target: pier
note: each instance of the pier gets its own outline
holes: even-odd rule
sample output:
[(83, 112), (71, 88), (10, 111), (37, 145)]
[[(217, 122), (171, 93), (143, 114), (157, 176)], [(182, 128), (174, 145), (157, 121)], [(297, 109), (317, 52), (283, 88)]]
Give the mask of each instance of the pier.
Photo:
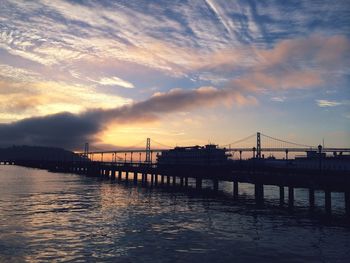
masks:
[[(271, 185), (279, 187), (280, 202), (280, 206), (286, 206), (290, 209), (293, 209), (295, 201), (294, 191), (298, 188), (308, 189), (309, 193), (309, 206), (311, 211), (315, 205), (315, 192), (317, 189), (325, 192), (324, 202), (325, 212), (330, 215), (332, 211), (332, 192), (340, 192), (344, 193), (345, 210), (346, 215), (350, 217), (350, 178), (349, 174), (341, 173), (329, 173), (325, 172), (321, 174), (317, 172), (312, 173), (307, 170), (297, 169), (263, 167), (263, 165), (248, 163), (223, 167), (183, 167), (159, 166), (155, 164), (137, 163), (92, 162), (61, 162), (47, 161), (43, 162), (37, 161), (7, 161), (6, 164), (12, 164), (34, 168), (46, 169), (52, 172), (74, 173), (114, 181), (137, 184), (148, 185), (156, 187), (188, 187), (188, 181), (190, 178), (195, 181), (195, 191), (201, 191), (203, 180), (211, 180), (214, 192), (218, 191), (219, 185), (223, 182), (228, 182), (232, 183), (232, 195), (233, 199), (237, 199), (239, 195), (239, 183), (249, 183), (254, 185), (254, 193), (255, 201), (257, 206), (263, 206), (264, 202), (264, 186)], [(285, 203), (285, 196), (289, 197), (286, 205)], [(287, 188), (288, 194), (285, 193), (285, 188)]]

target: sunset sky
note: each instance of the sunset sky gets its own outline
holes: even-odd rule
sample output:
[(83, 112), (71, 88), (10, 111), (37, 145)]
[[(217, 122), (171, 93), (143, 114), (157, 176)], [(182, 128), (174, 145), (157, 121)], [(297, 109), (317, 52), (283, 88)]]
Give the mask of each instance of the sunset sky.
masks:
[(135, 145), (149, 137), (168, 146), (214, 143), (224, 145), (259, 131), (272, 136), (311, 145), (319, 145), (324, 138), (326, 146), (350, 147), (350, 4), (348, 0), (326, 1), (252, 1), (201, 0), (185, 1), (137, 1), (133, 0), (113, 1), (55, 1), (49, 0), (27, 1), (0, 1), (0, 146), (19, 144), (58, 146), (70, 149), (83, 149), (85, 141), (95, 148)]

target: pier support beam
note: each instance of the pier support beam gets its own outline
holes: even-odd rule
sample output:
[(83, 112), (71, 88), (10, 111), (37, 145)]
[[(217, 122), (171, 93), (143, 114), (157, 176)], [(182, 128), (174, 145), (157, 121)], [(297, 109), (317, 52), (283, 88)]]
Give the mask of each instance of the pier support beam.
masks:
[(234, 200), (237, 200), (238, 198), (238, 192), (239, 190), (238, 185), (238, 181), (233, 181), (233, 196)]
[(113, 180), (113, 182), (116, 178), (116, 171), (114, 170), (112, 170), (111, 176), (111, 180)]
[(202, 188), (202, 178), (196, 178), (196, 189), (198, 190)]
[(135, 185), (137, 184), (138, 174), (137, 172), (134, 172), (134, 176), (133, 181)]
[(256, 183), (255, 186), (255, 200), (257, 205), (263, 205), (264, 199), (264, 188), (263, 184), (259, 183)]
[(182, 175), (180, 178), (180, 186), (183, 187), (184, 185), (184, 178)]
[(288, 206), (289, 208), (293, 208), (294, 206), (294, 188), (290, 186), (288, 188)]
[(106, 171), (105, 178), (108, 179), (110, 178), (111, 173), (111, 169), (107, 169)]
[(168, 174), (167, 179), (167, 186), (171, 185), (170, 184), (170, 180), (171, 178)]
[(154, 174), (154, 183), (156, 187), (158, 184), (158, 174)]
[(121, 181), (122, 177), (122, 172), (120, 169), (118, 172), (118, 181)]
[(164, 185), (164, 175), (161, 175), (161, 185)]
[(325, 192), (325, 207), (326, 213), (327, 215), (331, 215), (331, 191), (328, 189), (326, 189)]
[(284, 204), (284, 198), (285, 194), (284, 191), (284, 186), (280, 186), (279, 188), (280, 196), (280, 206), (283, 206)]
[(313, 188), (310, 188), (309, 191), (309, 204), (310, 210), (313, 210), (315, 206), (315, 192)]
[(219, 183), (218, 179), (213, 179), (213, 189), (216, 193), (217, 192), (219, 187)]
[(345, 201), (345, 208), (346, 214), (350, 219), (350, 190), (349, 190), (344, 193)]
[(127, 184), (129, 179), (129, 177), (128, 179), (129, 174), (128, 170), (125, 174), (125, 179)]
[(186, 175), (185, 180), (185, 187), (188, 187), (188, 177)]
[(173, 186), (177, 185), (176, 184), (176, 176), (173, 176)]

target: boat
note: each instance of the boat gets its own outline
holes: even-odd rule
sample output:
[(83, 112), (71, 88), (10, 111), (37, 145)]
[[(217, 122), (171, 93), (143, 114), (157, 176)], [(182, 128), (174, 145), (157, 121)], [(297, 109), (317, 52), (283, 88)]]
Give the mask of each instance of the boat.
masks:
[(157, 162), (159, 166), (165, 165), (192, 166), (216, 166), (227, 165), (229, 161), (230, 154), (227, 154), (225, 148), (220, 148), (214, 144), (209, 144), (204, 146), (200, 146), (176, 147), (170, 150), (164, 151), (161, 154), (157, 155)]

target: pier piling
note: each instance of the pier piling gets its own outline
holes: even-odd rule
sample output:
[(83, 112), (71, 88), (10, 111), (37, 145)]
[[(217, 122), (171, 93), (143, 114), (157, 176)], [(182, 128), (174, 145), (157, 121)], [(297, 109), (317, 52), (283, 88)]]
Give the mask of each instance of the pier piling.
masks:
[(198, 190), (202, 188), (202, 178), (196, 178), (196, 189)]
[(284, 186), (280, 186), (279, 188), (280, 198), (280, 203), (279, 201), (281, 207), (282, 206), (284, 205), (285, 192), (284, 194)]
[(326, 191), (325, 189), (325, 207), (326, 213), (327, 215), (331, 215), (331, 192), (328, 188)]
[(255, 198), (256, 204), (260, 206), (261, 205), (263, 205), (264, 199), (264, 188), (263, 184), (259, 183), (256, 183), (255, 186)]
[(168, 174), (167, 179), (167, 186), (170, 186), (170, 182), (171, 178)]
[(346, 214), (349, 218), (350, 216), (350, 190), (346, 191), (345, 191), (344, 195), (345, 199), (345, 206)]
[(154, 174), (154, 183), (156, 187), (158, 184), (158, 174)]
[(288, 206), (291, 210), (294, 206), (294, 187), (290, 186), (288, 188)]
[(134, 176), (133, 180), (135, 185), (137, 184), (138, 174), (137, 172), (134, 172)]
[(217, 192), (219, 187), (219, 183), (218, 179), (213, 179), (213, 188), (214, 192)]
[(309, 204), (310, 210), (313, 210), (315, 206), (315, 192), (313, 188), (310, 188), (309, 191)]
[(238, 198), (238, 192), (239, 190), (238, 185), (238, 181), (233, 181), (233, 196), (236, 201)]

